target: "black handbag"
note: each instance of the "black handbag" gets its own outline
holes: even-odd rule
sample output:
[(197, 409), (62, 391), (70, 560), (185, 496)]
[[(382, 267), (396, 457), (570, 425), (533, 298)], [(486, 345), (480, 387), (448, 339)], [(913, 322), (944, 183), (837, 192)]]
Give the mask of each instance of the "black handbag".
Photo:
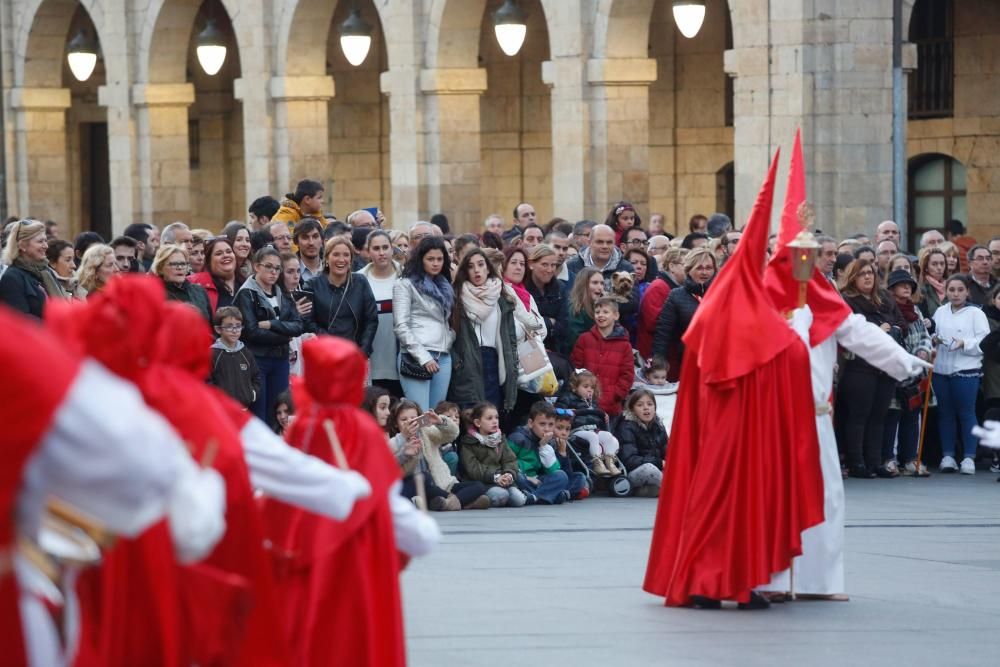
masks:
[(403, 352), (400, 357), (400, 364), (399, 371), (401, 375), (409, 378), (421, 380), (430, 380), (433, 374), (426, 369), (423, 365), (419, 364), (415, 357), (409, 353)]

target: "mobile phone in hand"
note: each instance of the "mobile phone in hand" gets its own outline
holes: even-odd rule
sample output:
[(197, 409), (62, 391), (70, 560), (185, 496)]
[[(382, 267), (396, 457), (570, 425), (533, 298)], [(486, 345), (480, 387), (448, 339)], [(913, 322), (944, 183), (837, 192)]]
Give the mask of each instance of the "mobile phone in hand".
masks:
[(311, 302), (314, 296), (313, 292), (302, 290), (292, 290), (291, 295), (295, 301), (299, 301), (304, 298)]

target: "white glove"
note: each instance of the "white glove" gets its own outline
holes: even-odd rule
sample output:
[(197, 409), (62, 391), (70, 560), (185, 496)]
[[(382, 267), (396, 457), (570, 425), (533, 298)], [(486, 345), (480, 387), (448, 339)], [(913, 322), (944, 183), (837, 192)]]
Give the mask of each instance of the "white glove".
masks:
[(1000, 449), (1000, 422), (988, 420), (981, 426), (974, 426), (971, 433), (979, 439), (979, 445), (994, 449)]
[(909, 358), (909, 374), (911, 377), (919, 375), (925, 371), (932, 371), (934, 367), (933, 363), (923, 360), (916, 356), (910, 355)]

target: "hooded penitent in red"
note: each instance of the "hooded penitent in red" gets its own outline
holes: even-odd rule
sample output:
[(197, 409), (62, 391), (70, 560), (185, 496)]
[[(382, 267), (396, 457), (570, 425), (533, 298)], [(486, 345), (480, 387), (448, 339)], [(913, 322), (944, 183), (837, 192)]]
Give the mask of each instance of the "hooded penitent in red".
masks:
[[(765, 271), (764, 283), (771, 299), (780, 312), (787, 312), (798, 307), (799, 284), (792, 275), (792, 250), (788, 246), (802, 229), (798, 217), (799, 207), (806, 201), (806, 186), (800, 130), (796, 135), (790, 162), (790, 169), (776, 250)], [(814, 319), (810, 329), (810, 344), (813, 348), (826, 340), (852, 312), (830, 281), (816, 268), (811, 280), (807, 285), (807, 303)]]
[(0, 655), (5, 664), (26, 665), (18, 602), (19, 591), (13, 567), (12, 552), (15, 542), (15, 505), (22, 482), (22, 472), (36, 445), (42, 440), (79, 371), (81, 361), (35, 324), (4, 306), (0, 306), (0, 329), (4, 338), (0, 344), (0, 366), (3, 370), (3, 380), (0, 384), (0, 421), (3, 425), (3, 464), (0, 468), (0, 629)]
[(331, 464), (337, 465), (323, 423), (331, 419), (351, 469), (365, 476), (372, 486), (371, 496), (357, 503), (347, 521), (339, 522), (272, 500), (267, 500), (268, 535), (272, 543), (284, 607), (286, 632), (292, 637), (295, 667), (341, 664), (357, 667), (392, 667), (406, 664), (398, 579), (400, 569), (389, 502), (390, 487), (399, 479), (399, 469), (386, 444), (384, 433), (371, 416), (358, 408), (362, 400), (367, 361), (355, 344), (333, 337), (323, 337), (308, 341), (303, 345), (304, 377), (293, 385), (296, 415), (286, 439), (294, 446)]
[(667, 606), (689, 605), (693, 594), (718, 600), (748, 601), (751, 589), (768, 582), (772, 573), (784, 570), (801, 550), (801, 532), (823, 520), (823, 488), (820, 475), (808, 352), (804, 344), (770, 303), (761, 281), (777, 160), (776, 155), (736, 251), (724, 267), (684, 337), (686, 352), (644, 588), (648, 592), (665, 597)]

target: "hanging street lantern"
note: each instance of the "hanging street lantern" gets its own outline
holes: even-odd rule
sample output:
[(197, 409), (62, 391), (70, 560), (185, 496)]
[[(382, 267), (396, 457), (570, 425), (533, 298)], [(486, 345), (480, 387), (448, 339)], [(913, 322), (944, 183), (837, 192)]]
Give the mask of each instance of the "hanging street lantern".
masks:
[(689, 39), (695, 37), (701, 29), (705, 18), (706, 8), (704, 0), (674, 0), (672, 7), (673, 14), (676, 25), (682, 34)]
[(81, 29), (67, 45), (67, 59), (69, 67), (74, 77), (81, 82), (87, 81), (95, 69), (98, 57), (98, 45), (94, 39)]
[(227, 53), (227, 48), (224, 35), (216, 27), (214, 19), (209, 18), (205, 27), (196, 38), (196, 51), (198, 60), (204, 72), (209, 76), (213, 76), (219, 72), (224, 64)]
[(494, 12), (493, 17), (495, 34), (500, 47), (507, 56), (515, 56), (521, 48), (526, 36), (526, 16), (523, 10), (518, 6), (514, 0), (504, 0), (504, 4)]
[(349, 16), (340, 26), (340, 44), (345, 57), (352, 66), (360, 66), (365, 60), (369, 52), (372, 41), (372, 26), (361, 17), (358, 7), (354, 5)]

